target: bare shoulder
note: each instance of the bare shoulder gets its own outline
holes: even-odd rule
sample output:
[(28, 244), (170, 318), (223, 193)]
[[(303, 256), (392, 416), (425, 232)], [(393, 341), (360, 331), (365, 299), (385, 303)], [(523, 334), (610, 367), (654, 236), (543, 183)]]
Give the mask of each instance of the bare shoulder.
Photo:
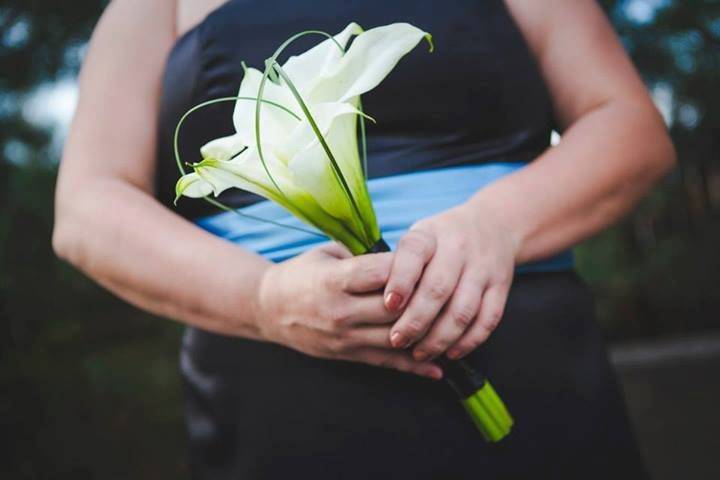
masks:
[(563, 126), (567, 126), (584, 114), (613, 100), (620, 100), (634, 104), (654, 115), (655, 110), (640, 77), (625, 52), (608, 19), (596, 0), (505, 0), (509, 10), (524, 36), (539, 65), (552, 96), (557, 116)]
[(78, 104), (66, 144), (60, 171), (60, 187), (74, 179), (103, 176), (121, 177), (146, 190), (151, 190), (152, 183), (155, 120), (162, 72), (166, 57), (175, 40), (175, 0), (113, 0), (107, 7), (94, 30), (80, 75)]
[(176, 10), (176, 23), (178, 35), (181, 35), (195, 26), (199, 23), (210, 13), (228, 1), (226, 0), (175, 0), (177, 5)]
[(536, 55), (540, 56), (545, 53), (554, 35), (556, 36), (562, 28), (563, 22), (572, 22), (589, 35), (603, 34), (607, 35), (611, 30), (603, 12), (595, 0), (548, 0), (540, 2), (533, 0), (505, 0), (508, 9), (524, 35), (530, 47)]

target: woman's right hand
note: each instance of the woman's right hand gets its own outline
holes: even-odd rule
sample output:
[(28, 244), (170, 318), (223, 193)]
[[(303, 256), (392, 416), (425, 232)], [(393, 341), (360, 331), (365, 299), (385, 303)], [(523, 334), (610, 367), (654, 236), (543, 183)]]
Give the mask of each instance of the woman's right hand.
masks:
[(371, 254), (354, 257), (340, 245), (332, 244), (313, 249), (288, 261), (272, 265), (265, 272), (259, 289), (256, 316), (258, 327), (265, 339), (294, 349), (315, 357), (360, 362), (415, 374), (434, 379), (441, 379), (442, 371), (436, 364), (416, 361), (408, 352), (393, 348), (389, 341), (389, 330), (398, 315), (385, 309), (382, 291), (387, 281), (392, 260), (392, 253)]

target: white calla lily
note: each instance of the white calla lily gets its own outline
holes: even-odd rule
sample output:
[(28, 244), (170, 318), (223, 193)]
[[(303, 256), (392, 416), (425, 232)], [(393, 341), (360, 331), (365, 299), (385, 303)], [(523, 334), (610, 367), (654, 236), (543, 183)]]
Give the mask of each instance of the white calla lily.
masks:
[[(284, 65), (269, 64), (278, 78), (271, 82), (260, 70), (246, 67), (233, 114), (234, 135), (213, 140), (201, 148), (202, 161), (193, 165), (194, 172), (186, 174), (179, 180), (176, 188), (178, 196), (202, 197), (212, 193), (216, 196), (228, 188), (240, 188), (260, 195), (279, 204), (301, 219), (346, 245), (354, 253), (363, 253), (381, 238), (368, 192), (358, 150), (357, 118), (364, 115), (358, 108), (360, 95), (377, 86), (404, 56), (424, 38), (430, 40), (429, 34), (409, 24), (399, 23), (364, 31), (352, 22), (341, 32), (299, 55), (290, 57)], [(344, 51), (351, 38), (356, 35), (354, 42)]]
[[(297, 124), (296, 118), (270, 104), (262, 104), (261, 130), (264, 143), (272, 145), (282, 144), (287, 135)], [(252, 145), (256, 144), (255, 102), (238, 101), (233, 112), (233, 124), (240, 139), (247, 145)], [(263, 94), (263, 99), (282, 105), (300, 118), (302, 114), (298, 105), (291, 92), (284, 86), (279, 86), (272, 82), (265, 82)], [(256, 97), (264, 74), (255, 68), (246, 68), (244, 76), (237, 96), (246, 97)]]
[(201, 149), (201, 154), (203, 158), (212, 158), (223, 161), (229, 160), (243, 150), (247, 144), (243, 142), (239, 135), (235, 134), (230, 136), (218, 138), (204, 145)]
[(431, 42), (431, 35), (407, 23), (397, 23), (371, 29), (358, 36), (344, 56), (328, 71), (320, 79), (309, 91), (303, 92), (309, 102), (351, 101), (356, 97), (373, 89), (389, 74), (403, 56), (410, 52), (423, 38)]
[(360, 34), (364, 31), (359, 25), (353, 22), (348, 25), (344, 30), (332, 38), (327, 39), (300, 55), (290, 57), (283, 67), (301, 93), (305, 94), (321, 79), (327, 76), (329, 71), (334, 68), (343, 55), (343, 51), (352, 37)]

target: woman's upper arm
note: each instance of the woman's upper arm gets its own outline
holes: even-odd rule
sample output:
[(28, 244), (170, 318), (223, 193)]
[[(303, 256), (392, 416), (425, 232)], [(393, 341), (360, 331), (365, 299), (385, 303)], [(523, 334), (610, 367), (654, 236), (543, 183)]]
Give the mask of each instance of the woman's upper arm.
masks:
[(103, 14), (93, 34), (80, 76), (79, 101), (63, 157), (58, 186), (58, 197), (85, 189), (94, 180), (105, 178), (120, 179), (146, 191), (151, 191), (154, 173), (156, 121), (162, 73), (166, 56), (175, 39), (175, 0), (113, 0)]
[(620, 43), (605, 15), (595, 0), (555, 0), (539, 2), (535, 0), (505, 0), (537, 60), (552, 97), (556, 116), (561, 128), (565, 129), (585, 114), (614, 100), (620, 100), (647, 111), (661, 125), (661, 120), (642, 81)]

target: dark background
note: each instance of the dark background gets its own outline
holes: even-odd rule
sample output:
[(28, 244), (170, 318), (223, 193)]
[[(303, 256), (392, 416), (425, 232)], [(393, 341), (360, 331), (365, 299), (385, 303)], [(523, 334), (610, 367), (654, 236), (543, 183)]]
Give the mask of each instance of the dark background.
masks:
[[(3, 0), (0, 4), (0, 442), (0, 477), (10, 479), (181, 478), (185, 475), (181, 393), (176, 363), (180, 327), (127, 306), (54, 257), (50, 245), (54, 183), (64, 129), (42, 117), (42, 110), (55, 108), (52, 92), (71, 91), (91, 29), (104, 6), (105, 1)], [(720, 206), (720, 9), (719, 1), (611, 0), (602, 2), (665, 116), (679, 154), (679, 166), (627, 219), (576, 249), (580, 272), (597, 293), (599, 317), (612, 347), (612, 357), (621, 376), (642, 449), (656, 478), (720, 478), (720, 470), (714, 457), (720, 449), (715, 433), (720, 421), (716, 410), (720, 397)]]

